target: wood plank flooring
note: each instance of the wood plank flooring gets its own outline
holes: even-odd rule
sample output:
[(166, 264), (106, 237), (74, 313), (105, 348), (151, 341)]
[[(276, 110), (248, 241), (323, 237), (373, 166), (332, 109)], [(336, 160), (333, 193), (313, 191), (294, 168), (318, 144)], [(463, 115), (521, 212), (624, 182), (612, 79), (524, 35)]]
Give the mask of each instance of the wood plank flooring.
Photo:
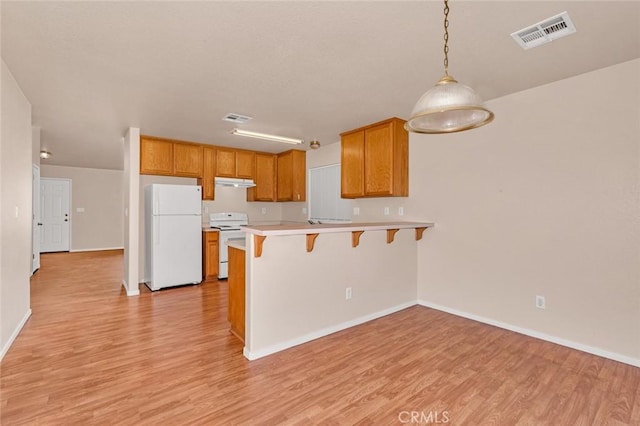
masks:
[(42, 268), (32, 279), (32, 316), (1, 364), (1, 425), (210, 425), (409, 424), (445, 422), (455, 425), (640, 425), (640, 369), (422, 307), (417, 306), (250, 363), (242, 355), (242, 344), (228, 331), (226, 281), (150, 292), (143, 286), (139, 297), (127, 297), (122, 289), (122, 251), (42, 255)]

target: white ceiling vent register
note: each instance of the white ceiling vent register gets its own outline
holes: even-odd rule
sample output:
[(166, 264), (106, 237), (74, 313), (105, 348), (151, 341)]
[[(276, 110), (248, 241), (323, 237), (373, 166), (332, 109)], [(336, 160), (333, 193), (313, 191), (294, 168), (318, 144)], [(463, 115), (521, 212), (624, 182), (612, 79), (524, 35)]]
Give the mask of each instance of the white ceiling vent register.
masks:
[(575, 33), (576, 29), (571, 19), (566, 11), (562, 13), (547, 19), (529, 27), (522, 29), (511, 34), (514, 39), (520, 46), (526, 50), (535, 47), (548, 43), (562, 37)]
[(227, 121), (239, 124), (245, 123), (253, 118), (251, 117), (233, 113), (230, 113), (225, 115), (222, 119), (225, 121)]

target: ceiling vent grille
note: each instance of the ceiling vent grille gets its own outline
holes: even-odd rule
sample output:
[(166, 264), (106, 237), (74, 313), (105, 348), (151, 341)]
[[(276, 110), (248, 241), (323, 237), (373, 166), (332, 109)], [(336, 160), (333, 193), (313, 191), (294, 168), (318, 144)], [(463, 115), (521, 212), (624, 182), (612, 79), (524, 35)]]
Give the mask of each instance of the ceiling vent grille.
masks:
[(245, 123), (248, 121), (252, 119), (252, 117), (242, 115), (233, 113), (230, 113), (221, 118), (225, 121), (234, 122), (232, 123), (241, 124)]
[(575, 33), (576, 29), (572, 21), (567, 12), (564, 12), (529, 27), (522, 29), (511, 34), (514, 40), (525, 50), (545, 44), (565, 36)]

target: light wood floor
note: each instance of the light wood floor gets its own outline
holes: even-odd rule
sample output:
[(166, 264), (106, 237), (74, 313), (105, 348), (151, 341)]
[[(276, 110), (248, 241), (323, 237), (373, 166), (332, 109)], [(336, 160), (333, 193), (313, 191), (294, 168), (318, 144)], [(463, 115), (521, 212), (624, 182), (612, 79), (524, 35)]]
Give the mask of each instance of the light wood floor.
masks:
[(242, 345), (228, 331), (226, 319), (226, 283), (208, 283), (151, 293), (143, 287), (141, 296), (128, 298), (121, 288), (122, 252), (121, 251), (42, 255), (42, 268), (32, 279), (32, 316), (1, 364), (1, 424), (113, 425), (324, 424), (402, 424), (414, 420), (449, 420), (449, 424), (542, 425), (569, 425), (640, 425), (640, 369), (418, 306), (250, 363), (242, 356)]

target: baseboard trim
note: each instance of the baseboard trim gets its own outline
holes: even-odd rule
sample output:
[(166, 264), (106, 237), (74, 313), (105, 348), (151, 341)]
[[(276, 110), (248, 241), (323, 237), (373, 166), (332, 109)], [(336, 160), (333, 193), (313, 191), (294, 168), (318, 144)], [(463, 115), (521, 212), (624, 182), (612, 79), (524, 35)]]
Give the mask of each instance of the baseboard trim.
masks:
[(113, 247), (97, 248), (77, 249), (70, 250), (70, 252), (86, 252), (101, 251), (118, 250), (122, 250), (125, 248), (121, 246), (122, 247)]
[(138, 288), (134, 290), (129, 290), (127, 284), (125, 280), (123, 278), (122, 283), (122, 284), (126, 292), (127, 296), (138, 296), (140, 293), (139, 288)]
[(273, 345), (257, 351), (249, 351), (245, 345), (243, 350), (243, 355), (250, 360), (255, 360), (290, 348), (334, 333), (388, 315), (416, 305), (416, 301), (410, 301), (393, 307), (362, 316), (354, 319), (310, 333)]
[(2, 349), (0, 353), (0, 361), (2, 360), (23, 328), (27, 321), (30, 317), (32, 313), (32, 309), (28, 309), (25, 315), (19, 323)]
[(553, 343), (620, 362), (634, 366), (640, 367), (640, 359), (634, 358), (599, 348), (590, 346), (558, 337), (498, 321), (461, 311), (419, 299), (418, 304), (422, 306), (434, 309), (451, 314), (497, 327)]

